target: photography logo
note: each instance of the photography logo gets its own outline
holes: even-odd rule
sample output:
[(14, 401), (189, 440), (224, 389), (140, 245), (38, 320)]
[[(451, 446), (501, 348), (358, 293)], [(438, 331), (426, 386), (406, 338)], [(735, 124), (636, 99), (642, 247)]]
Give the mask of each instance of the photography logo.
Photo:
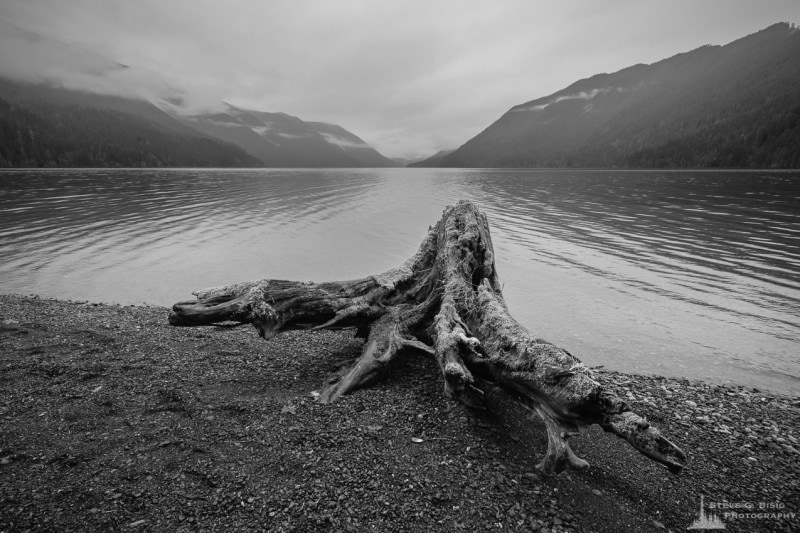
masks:
[(692, 523), (687, 529), (692, 530), (708, 530), (717, 529), (715, 530), (725, 529), (725, 525), (723, 521), (713, 513), (706, 513), (704, 507), (704, 497), (701, 495), (699, 518)]

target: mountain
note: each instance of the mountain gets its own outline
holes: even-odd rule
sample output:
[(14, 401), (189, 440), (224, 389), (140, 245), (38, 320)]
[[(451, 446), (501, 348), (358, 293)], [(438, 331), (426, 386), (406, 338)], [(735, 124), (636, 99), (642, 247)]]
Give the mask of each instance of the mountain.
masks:
[(515, 106), (482, 132), (442, 160), (430, 162), (434, 166), (463, 167), (614, 167), (655, 168), (659, 167), (800, 168), (800, 29), (791, 24), (779, 23), (723, 46), (707, 46), (648, 65), (640, 64), (609, 74), (600, 74), (579, 81), (556, 93)]
[(405, 167), (420, 160), (419, 158), (392, 157), (391, 159), (398, 165), (396, 166)]
[(215, 166), (358, 167), (399, 166), (396, 162), (384, 157), (355, 135), (336, 125), (304, 121), (290, 115), (246, 110), (226, 105), (223, 112), (198, 116), (182, 116), (189, 113), (184, 91), (143, 67), (131, 68), (76, 45), (41, 35), (0, 20), (0, 154), (0, 166)]
[(220, 113), (181, 117), (184, 124), (208, 135), (239, 146), (249, 154), (260, 159), (267, 167), (378, 167), (399, 166), (395, 162), (383, 156), (355, 135), (337, 125), (315, 122), (306, 122), (296, 117), (283, 113), (272, 113), (242, 109), (228, 104), (226, 109)]
[(342, 127), (337, 125), (319, 122), (310, 122), (306, 123), (325, 139), (328, 143), (336, 146), (357, 162), (357, 166), (364, 167), (394, 167), (399, 166), (397, 162), (382, 155), (357, 136)]
[(455, 150), (451, 149), (449, 150), (441, 150), (429, 157), (418, 161), (410, 162), (405, 166), (412, 167), (434, 167), (439, 166), (443, 162), (445, 158), (454, 152)]
[(204, 167), (261, 166), (261, 162), (238, 147), (208, 137), (189, 128), (147, 101), (99, 94), (0, 78), (0, 167)]

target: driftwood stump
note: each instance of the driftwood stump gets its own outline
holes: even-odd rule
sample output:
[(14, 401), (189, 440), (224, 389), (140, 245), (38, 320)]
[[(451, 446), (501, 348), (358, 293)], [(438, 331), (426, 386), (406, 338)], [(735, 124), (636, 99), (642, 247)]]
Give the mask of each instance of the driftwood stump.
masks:
[(580, 427), (596, 424), (622, 438), (646, 456), (665, 465), (675, 474), (683, 468), (684, 453), (641, 417), (632, 412), (624, 401), (605, 390), (594, 378), (592, 372), (567, 351), (531, 334), (509, 315), (498, 280), (487, 218), (470, 202), (447, 207), (438, 223), (430, 229), (416, 254), (398, 268), (379, 275), (348, 281), (318, 283), (276, 280), (247, 282), (195, 292), (197, 300), (176, 303), (168, 320), (175, 326), (200, 326), (232, 322), (253, 324), (265, 339), (282, 331), (354, 328), (366, 341), (358, 362), (320, 390), (320, 401), (332, 402), (340, 396), (382, 377), (390, 361), (407, 350), (420, 350), (433, 356), (439, 364), (446, 395), (471, 407), (479, 407), (488, 387), (499, 387), (543, 419), (548, 433), (548, 451), (536, 468), (548, 476), (569, 468), (587, 468), (589, 463), (573, 454), (568, 439), (577, 433)]

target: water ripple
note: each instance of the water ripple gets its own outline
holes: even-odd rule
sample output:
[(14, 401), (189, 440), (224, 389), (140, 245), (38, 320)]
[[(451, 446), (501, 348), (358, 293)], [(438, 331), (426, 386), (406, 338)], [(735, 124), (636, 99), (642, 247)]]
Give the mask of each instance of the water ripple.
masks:
[(347, 279), (392, 268), (414, 253), (429, 225), (438, 219), (444, 206), (464, 198), (474, 200), (488, 213), (500, 272), (511, 312), (534, 332), (567, 347), (588, 362), (629, 370), (731, 381), (796, 393), (800, 382), (800, 274), (800, 174), (778, 172), (714, 172), (510, 171), (410, 169), (318, 170), (169, 170), (60, 170), (0, 172), (0, 277), (4, 291), (128, 303), (148, 302), (167, 305), (200, 287), (254, 278)]

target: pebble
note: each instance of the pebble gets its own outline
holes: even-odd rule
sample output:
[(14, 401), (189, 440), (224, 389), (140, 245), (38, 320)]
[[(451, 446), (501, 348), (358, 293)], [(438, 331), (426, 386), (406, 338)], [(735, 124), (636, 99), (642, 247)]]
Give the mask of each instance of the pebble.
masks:
[[(144, 523), (139, 518), (149, 518), (141, 529), (166, 530), (194, 528), (210, 531), (255, 529), (248, 512), (267, 530), (284, 531), (306, 519), (309, 530), (362, 531), (415, 519), (422, 530), (444, 530), (485, 531), (532, 530), (554, 532), (595, 529), (581, 509), (571, 509), (553, 483), (568, 483), (569, 472), (547, 482), (534, 473), (531, 458), (505, 455), (518, 447), (501, 445), (472, 427), (459, 426), (453, 433), (432, 408), (424, 414), (380, 401), (397, 393), (396, 385), (380, 385), (349, 396), (332, 406), (294, 402), (290, 428), (260, 432), (253, 429), (266, 422), (265, 411), (251, 411), (217, 416), (215, 424), (202, 424), (206, 429), (231, 431), (231, 438), (241, 439), (247, 452), (229, 443), (217, 448), (207, 444), (217, 464), (196, 453), (191, 456), (200, 463), (184, 463), (176, 447), (156, 448), (157, 453), (175, 453), (176, 466), (208, 472), (208, 487), (195, 475), (180, 476), (166, 486), (158, 469), (136, 480), (139, 492), (131, 494), (153, 502), (140, 514), (119, 516), (118, 526)], [(730, 501), (782, 501), (797, 479), (798, 415), (790, 406), (791, 400), (762, 401), (765, 393), (757, 395), (737, 389), (658, 378), (603, 375), (597, 378), (602, 383), (624, 382), (627, 388), (618, 394), (635, 396), (641, 405), (657, 402), (661, 407), (648, 413), (662, 432), (691, 456), (687, 475), (674, 479), (664, 472), (664, 482), (677, 489), (659, 503), (659, 514), (650, 506), (634, 502), (629, 509), (647, 530), (684, 529), (688, 523), (675, 517), (696, 518), (698, 494), (705, 492)], [(581, 484), (597, 497), (602, 511), (611, 513), (620, 500), (628, 503), (650, 489), (641, 489), (648, 479), (626, 474), (624, 489), (602, 479), (593, 484), (609, 490), (587, 487), (590, 478), (572, 474), (573, 485)], [(102, 488), (113, 488), (115, 506), (130, 505), (129, 494), (108, 483), (133, 468), (128, 463), (113, 476), (106, 467), (121, 467), (114, 458), (99, 464), (96, 460), (87, 465), (101, 473), (93, 483)], [(281, 481), (276, 488), (242, 465), (248, 454), (268, 450), (278, 452), (277, 459), (257, 460)], [(85, 515), (49, 513), (70, 520), (104, 520), (109, 509), (91, 508)], [(191, 416), (174, 417), (181, 433), (185, 424), (203, 420), (216, 404)], [(148, 443), (172, 442), (182, 435), (148, 433)], [(180, 489), (195, 486), (193, 492), (208, 499), (187, 501)], [(173, 507), (185, 511), (184, 524), (177, 524), (175, 512), (155, 513)], [(39, 460), (19, 460), (19, 468), (41, 467)], [(80, 385), (88, 392), (105, 382), (99, 380)], [(214, 335), (234, 335), (225, 331), (198, 337), (212, 343)], [(16, 464), (0, 472), (18, 468), (16, 455), (0, 458)], [(264, 438), (272, 435), (287, 436), (289, 444)], [(289, 402), (275, 398), (270, 405), (279, 410)], [(613, 459), (595, 468), (623, 467)], [(431, 393), (436, 403), (441, 396), (438, 383)], [(219, 379), (227, 378), (228, 366), (221, 365)], [(579, 443), (589, 448), (592, 439), (584, 435)], [(775, 530), (790, 530), (789, 525), (775, 522)], [(150, 457), (130, 454), (144, 465)], [(240, 436), (239, 422), (251, 423)], [(392, 477), (375, 475), (385, 469), (393, 473)], [(625, 449), (625, 443), (614, 439), (612, 445)], [(443, 481), (452, 483), (453, 491), (443, 489)], [(509, 496), (520, 503), (508, 509)], [(636, 464), (651, 464), (635, 455)], [(412, 436), (431, 445), (410, 442)], [(247, 367), (260, 365), (257, 359), (247, 363)], [(104, 395), (112, 391), (110, 384), (102, 389)], [(520, 475), (526, 482), (516, 485)], [(143, 465), (137, 474), (147, 473)]]

